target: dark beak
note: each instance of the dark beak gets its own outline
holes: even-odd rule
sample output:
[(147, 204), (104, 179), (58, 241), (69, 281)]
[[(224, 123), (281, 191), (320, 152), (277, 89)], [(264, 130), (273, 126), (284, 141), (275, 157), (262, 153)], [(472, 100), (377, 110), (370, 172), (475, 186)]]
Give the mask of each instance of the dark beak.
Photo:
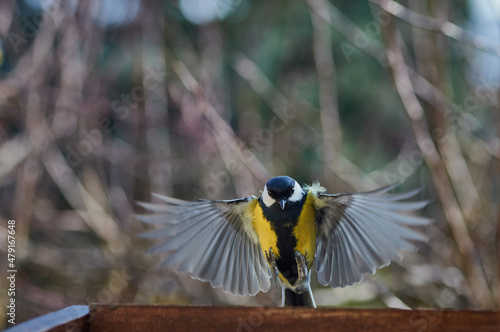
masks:
[(287, 201), (285, 199), (281, 199), (280, 201), (280, 205), (282, 209), (282, 211), (285, 207)]

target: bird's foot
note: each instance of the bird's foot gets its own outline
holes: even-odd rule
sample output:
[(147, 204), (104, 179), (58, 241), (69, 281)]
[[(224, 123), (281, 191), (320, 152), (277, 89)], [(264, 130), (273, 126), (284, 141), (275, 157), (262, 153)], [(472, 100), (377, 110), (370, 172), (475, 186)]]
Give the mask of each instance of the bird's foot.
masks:
[(268, 263), (271, 268), (272, 272), (272, 276), (275, 280), (278, 277), (279, 273), (276, 262), (276, 258), (273, 252), (272, 251), (272, 246), (269, 250), (269, 254), (266, 250), (265, 253), (266, 259)]
[(305, 256), (300, 253), (300, 252), (296, 251), (295, 254), (295, 258), (297, 265), (298, 278), (296, 284), (302, 284), (302, 282), (308, 279), (308, 274), (307, 261)]

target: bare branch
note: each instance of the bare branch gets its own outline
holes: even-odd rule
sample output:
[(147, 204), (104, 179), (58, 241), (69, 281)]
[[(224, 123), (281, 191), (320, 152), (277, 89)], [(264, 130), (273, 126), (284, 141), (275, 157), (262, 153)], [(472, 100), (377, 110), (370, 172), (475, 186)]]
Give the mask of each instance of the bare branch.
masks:
[(419, 14), (403, 6), (397, 2), (392, 0), (370, 0), (370, 1), (389, 13), (402, 20), (416, 27), (441, 33), (450, 38), (479, 50), (500, 56), (500, 44), (495, 41), (473, 33), (458, 26), (448, 21), (434, 18)]
[(336, 82), (335, 66), (332, 52), (331, 31), (329, 25), (316, 13), (321, 13), (328, 20), (330, 20), (326, 0), (307, 0), (313, 27), (313, 48), (317, 74), (318, 78), (319, 92), (320, 112), (324, 149), (325, 162), (329, 163), (333, 162), (336, 154), (341, 149), (342, 143), (342, 133), (338, 111), (337, 89)]
[(388, 41), (387, 55), (397, 90), (400, 96), (406, 111), (411, 121), (415, 137), (424, 159), (429, 168), (441, 202), (456, 244), (460, 252), (463, 264), (473, 292), (477, 302), (484, 308), (492, 308), (493, 302), (485, 277), (480, 266), (475, 257), (476, 251), (472, 240), (467, 229), (464, 218), (454, 195), (443, 161), (440, 156), (427, 126), (423, 110), (413, 89), (409, 74), (405, 66), (400, 44), (399, 36), (392, 23), (384, 28)]
[(214, 128), (215, 132), (223, 138), (226, 143), (230, 146), (234, 153), (238, 156), (242, 163), (246, 165), (249, 171), (253, 173), (260, 181), (264, 182), (271, 177), (271, 173), (260, 163), (256, 157), (239, 139), (231, 128), (220, 116), (207, 99), (203, 95), (201, 86), (195, 79), (184, 64), (179, 61), (173, 68), (185, 86), (195, 97), (198, 104), (198, 108), (208, 121)]

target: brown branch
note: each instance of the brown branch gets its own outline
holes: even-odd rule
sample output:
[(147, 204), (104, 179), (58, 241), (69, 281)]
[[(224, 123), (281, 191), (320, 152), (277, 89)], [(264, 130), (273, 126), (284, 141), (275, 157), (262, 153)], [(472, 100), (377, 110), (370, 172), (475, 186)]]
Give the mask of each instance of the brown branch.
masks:
[[(166, 83), (166, 67), (164, 38), (163, 33), (165, 29), (163, 20), (159, 19), (149, 20), (142, 20), (140, 28), (141, 32), (142, 53), (141, 54), (142, 86), (144, 90), (149, 92), (145, 94), (144, 103), (144, 114), (140, 114), (140, 121), (145, 122), (144, 126), (148, 127), (143, 138), (147, 147), (148, 153), (151, 157), (153, 162), (146, 158), (141, 162), (147, 164), (143, 166), (149, 170), (149, 175), (151, 179), (151, 184), (157, 184), (160, 188), (153, 188), (153, 191), (159, 190), (163, 191), (168, 195), (173, 195), (172, 163), (168, 162), (162, 163), (162, 167), (151, 167), (154, 162), (169, 160), (172, 158), (172, 143), (165, 132), (164, 127), (158, 124), (159, 121), (166, 121), (167, 114), (158, 115), (161, 114), (159, 109), (164, 109), (167, 111), (168, 103)], [(154, 12), (156, 9), (154, 2), (146, 2), (143, 8), (146, 17), (155, 18)], [(160, 144), (156, 141), (160, 138), (164, 138)], [(141, 129), (137, 128), (137, 133), (142, 133)], [(165, 72), (156, 72), (161, 69)], [(154, 135), (148, 135), (148, 133), (154, 133)], [(136, 124), (140, 127), (140, 123)]]
[[(229, 93), (230, 89), (228, 80), (223, 74), (223, 70), (225, 59), (219, 55), (224, 54), (223, 39), (220, 25), (209, 25), (200, 32), (199, 86), (204, 87), (200, 93), (202, 99), (208, 101), (212, 110), (218, 110), (215, 114), (221, 119), (228, 118), (232, 112), (229, 101), (230, 99)], [(237, 196), (249, 196), (259, 191), (254, 182), (254, 176), (251, 171), (244, 171), (244, 168), (238, 166), (238, 158), (235, 158), (234, 149), (232, 144), (227, 144), (227, 140), (219, 132), (215, 131), (215, 126), (210, 126), (216, 145), (219, 151), (227, 171), (231, 175), (234, 190)], [(259, 178), (259, 182), (267, 181), (267, 179)], [(267, 149), (268, 153), (271, 154), (271, 149)], [(234, 133), (229, 125), (230, 132)], [(226, 119), (223, 123), (227, 123)]]
[(388, 45), (387, 55), (392, 72), (396, 87), (411, 122), (416, 140), (425, 161), (428, 166), (435, 185), (454, 239), (459, 250), (462, 262), (474, 296), (479, 305), (483, 308), (492, 308), (493, 302), (484, 274), (476, 258), (476, 252), (471, 238), (467, 229), (465, 221), (455, 196), (444, 164), (433, 140), (425, 119), (424, 111), (413, 89), (409, 74), (404, 62), (398, 33), (394, 26), (394, 22), (386, 25), (383, 30), (386, 36)]
[(271, 109), (280, 109), (285, 108), (290, 109), (292, 113), (297, 114), (294, 105), (285, 97), (281, 91), (279, 91), (265, 75), (259, 67), (245, 55), (239, 52), (235, 55), (231, 65), (240, 76), (247, 81), (250, 86), (262, 99)]
[(182, 62), (178, 61), (174, 66), (174, 70), (179, 77), (186, 88), (192, 93), (196, 100), (200, 111), (214, 129), (214, 133), (220, 136), (231, 148), (233, 152), (237, 155), (240, 160), (257, 179), (262, 182), (266, 182), (271, 177), (271, 173), (261, 164), (256, 156), (246, 147), (244, 145), (231, 128), (221, 117), (208, 100), (204, 96), (200, 85), (191, 74), (188, 69)]
[(365, 34), (364, 31), (355, 24), (337, 8), (329, 2), (327, 2), (326, 7), (327, 11), (323, 10), (317, 10), (320, 8), (313, 7), (317, 15), (320, 17), (334, 29), (347, 39), (350, 43), (354, 45), (362, 52), (376, 60), (384, 68), (388, 66), (384, 48), (379, 41), (372, 38)]
[(327, 4), (326, 0), (307, 0), (313, 28), (313, 51), (318, 79), (320, 112), (323, 140), (323, 152), (326, 163), (332, 163), (337, 152), (340, 151), (342, 144), (342, 134), (338, 110), (338, 104), (336, 80), (336, 71), (332, 51), (332, 40), (330, 26), (316, 13), (320, 13), (329, 20)]
[[(361, 52), (377, 61), (384, 68), (388, 67), (385, 47), (377, 40), (372, 38), (366, 34), (355, 24), (348, 18), (343, 13), (330, 3), (327, 3), (328, 11), (328, 15), (323, 12), (317, 12), (318, 15), (334, 29), (347, 39), (352, 45), (357, 45), (357, 40), (364, 41), (363, 46), (357, 47)], [(443, 111), (450, 112), (455, 110), (456, 106), (443, 92), (412, 68), (405, 64), (406, 69), (409, 73), (411, 82), (417, 95), (433, 105), (446, 104), (446, 108), (438, 108), (438, 111), (443, 112)], [(489, 154), (496, 158), (500, 158), (500, 153), (490, 144), (481, 140), (477, 137), (473, 137), (468, 131), (469, 136), (475, 140), (480, 140), (480, 144), (485, 150)], [(467, 128), (462, 128), (467, 132)], [(490, 106), (489, 104), (484, 106)]]
[[(438, 133), (440, 139), (436, 142), (452, 184), (465, 216), (472, 217), (475, 207), (480, 205), (480, 197), (468, 166), (460, 148), (455, 129), (450, 120), (452, 112), (449, 108), (445, 93), (441, 93), (444, 98), (436, 98), (428, 107), (432, 125), (432, 132)], [(446, 65), (447, 49), (439, 42), (445, 37), (430, 31), (412, 27), (415, 59), (417, 70), (435, 87), (437, 91), (446, 91), (446, 95), (452, 95), (453, 91), (449, 87), (445, 80), (450, 74)], [(428, 9), (426, 2), (414, 2), (412, 6), (420, 11), (428, 10), (441, 19), (445, 19), (448, 11), (445, 3), (431, 2)]]
[(500, 56), (500, 44), (496, 41), (480, 36), (462, 28), (448, 21), (434, 18), (419, 14), (403, 6), (397, 2), (390, 0), (369, 0), (373, 3), (392, 15), (414, 26), (419, 28), (441, 33), (450, 38), (479, 50)]
[[(298, 114), (296, 108), (292, 102), (274, 86), (257, 65), (242, 53), (239, 53), (231, 64), (238, 74), (247, 81), (252, 88), (270, 108), (275, 108), (279, 105), (285, 105), (285, 108), (290, 110), (289, 113), (293, 115)], [(329, 170), (343, 181), (349, 184), (353, 188), (359, 189), (359, 182), (363, 182), (363, 184), (369, 187), (376, 187), (378, 184), (356, 165), (349, 160), (338, 150), (332, 163), (326, 163), (325, 165)], [(309, 104), (307, 108), (305, 105), (302, 109), (316, 111)], [(306, 122), (304, 125), (307, 126)]]

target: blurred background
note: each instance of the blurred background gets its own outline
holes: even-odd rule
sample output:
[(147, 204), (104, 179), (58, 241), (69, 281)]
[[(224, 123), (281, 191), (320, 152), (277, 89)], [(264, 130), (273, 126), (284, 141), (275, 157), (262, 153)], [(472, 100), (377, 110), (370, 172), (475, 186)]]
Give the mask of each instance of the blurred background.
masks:
[[(16, 220), (16, 322), (20, 322), (74, 304), (103, 303), (146, 303), (208, 305), (280, 305), (280, 288), (249, 298), (228, 295), (210, 285), (158, 266), (162, 257), (143, 254), (152, 243), (134, 236), (148, 228), (132, 216), (143, 211), (134, 201), (153, 201), (151, 191), (189, 200), (197, 198), (226, 199), (258, 194), (271, 176), (286, 174), (305, 184), (318, 180), (332, 192), (360, 191), (403, 180), (402, 191), (422, 186), (419, 198), (434, 200), (422, 213), (436, 221), (424, 230), (430, 241), (356, 286), (334, 290), (312, 283), (319, 306), (495, 309), (498, 302), (498, 269), (497, 238), (500, 142), (499, 138), (500, 0), (453, 1), (241, 0), (126, 0), (1, 0), (0, 7), (0, 225), (0, 306), (7, 306), (7, 221)], [(6, 322), (6, 310), (0, 310), (0, 322)]]

